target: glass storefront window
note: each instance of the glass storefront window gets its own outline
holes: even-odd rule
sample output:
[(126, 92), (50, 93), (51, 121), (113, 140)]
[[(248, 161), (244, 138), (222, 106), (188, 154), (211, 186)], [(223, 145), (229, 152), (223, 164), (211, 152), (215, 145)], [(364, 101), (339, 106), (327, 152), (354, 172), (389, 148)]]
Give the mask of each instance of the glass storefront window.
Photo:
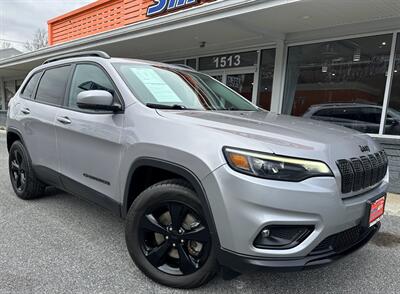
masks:
[(290, 47), (289, 49), (283, 105), (282, 113), (307, 117), (313, 119), (326, 121), (355, 129), (367, 133), (378, 133), (380, 124), (389, 60), (392, 38), (392, 34), (334, 41)]
[(252, 51), (250, 52), (243, 52), (227, 54), (214, 56), (203, 57), (199, 58), (199, 71), (221, 70), (237, 68), (246, 67), (257, 66), (257, 51)]
[(269, 49), (265, 50), (262, 50), (261, 55), (261, 64), (259, 70), (260, 73), (258, 89), (257, 105), (266, 110), (270, 110), (272, 90), (274, 70), (275, 58), (275, 49)]
[(197, 68), (197, 59), (193, 58), (195, 59), (187, 59), (186, 61), (186, 65), (187, 65), (196, 70)]
[(163, 63), (174, 65), (185, 65), (185, 60), (174, 60), (172, 61), (167, 61)]
[(400, 135), (400, 34), (398, 34), (397, 37), (395, 56), (394, 69), (393, 76), (392, 85), (389, 103), (388, 105), (386, 118), (384, 130), (384, 134), (391, 135)]

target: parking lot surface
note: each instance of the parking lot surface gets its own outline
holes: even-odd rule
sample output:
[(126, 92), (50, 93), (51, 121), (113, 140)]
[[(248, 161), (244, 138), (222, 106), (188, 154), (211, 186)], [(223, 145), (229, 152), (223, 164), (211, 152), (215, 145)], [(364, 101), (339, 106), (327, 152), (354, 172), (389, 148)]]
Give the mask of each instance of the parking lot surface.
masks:
[(159, 285), (146, 278), (135, 266), (131, 260), (125, 246), (124, 235), (124, 222), (100, 207), (59, 191), (50, 189), (45, 197), (34, 201), (22, 201), (15, 196), (9, 183), (7, 163), (7, 154), (4, 134), (0, 134), (0, 293), (189, 293), (400, 293), (400, 217), (388, 214), (383, 221), (382, 230), (370, 244), (350, 256), (324, 268), (300, 272), (278, 273), (266, 273), (260, 272), (243, 275), (231, 281), (225, 281), (219, 276), (204, 287), (191, 291), (181, 291), (167, 288)]

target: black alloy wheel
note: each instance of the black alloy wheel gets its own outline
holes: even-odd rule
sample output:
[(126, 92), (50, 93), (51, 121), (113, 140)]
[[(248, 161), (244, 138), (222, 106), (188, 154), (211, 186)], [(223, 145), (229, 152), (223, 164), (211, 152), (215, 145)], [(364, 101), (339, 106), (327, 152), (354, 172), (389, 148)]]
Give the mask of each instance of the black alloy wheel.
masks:
[(216, 248), (207, 221), (204, 216), (200, 200), (192, 188), (186, 181), (179, 179), (173, 179), (157, 183), (143, 191), (134, 201), (129, 210), (126, 220), (126, 239), (128, 251), (136, 265), (149, 277), (159, 283), (170, 287), (187, 289), (199, 287), (214, 277), (218, 269), (216, 254)]
[(16, 149), (15, 148), (11, 154), (10, 152), (10, 172), (12, 183), (16, 190), (20, 192), (24, 191), (26, 187), (26, 180), (27, 182), (26, 174), (27, 164), (20, 150)]
[(207, 258), (210, 247), (209, 244), (209, 232), (206, 226), (200, 219), (195, 211), (183, 203), (175, 202), (166, 202), (152, 207), (147, 213), (143, 215), (140, 224), (140, 241), (143, 252), (150, 263), (161, 271), (168, 274), (175, 275), (187, 275), (195, 272), (204, 262)]

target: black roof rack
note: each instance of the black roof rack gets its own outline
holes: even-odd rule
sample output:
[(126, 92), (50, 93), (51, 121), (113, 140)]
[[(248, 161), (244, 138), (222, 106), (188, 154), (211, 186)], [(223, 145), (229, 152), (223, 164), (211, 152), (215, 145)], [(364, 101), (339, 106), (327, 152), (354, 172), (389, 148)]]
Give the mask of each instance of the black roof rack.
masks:
[(56, 61), (69, 58), (78, 57), (99, 57), (107, 59), (109, 59), (111, 58), (106, 52), (102, 51), (84, 51), (80, 52), (75, 52), (61, 55), (50, 58), (44, 61), (43, 64), (45, 64)]

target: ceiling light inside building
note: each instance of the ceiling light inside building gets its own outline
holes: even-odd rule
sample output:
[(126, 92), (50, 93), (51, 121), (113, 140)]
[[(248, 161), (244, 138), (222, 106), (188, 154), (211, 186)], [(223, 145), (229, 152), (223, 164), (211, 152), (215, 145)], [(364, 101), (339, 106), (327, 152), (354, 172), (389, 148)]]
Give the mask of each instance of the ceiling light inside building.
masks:
[(359, 62), (361, 58), (361, 52), (359, 48), (357, 48), (354, 53), (353, 58), (353, 62)]

